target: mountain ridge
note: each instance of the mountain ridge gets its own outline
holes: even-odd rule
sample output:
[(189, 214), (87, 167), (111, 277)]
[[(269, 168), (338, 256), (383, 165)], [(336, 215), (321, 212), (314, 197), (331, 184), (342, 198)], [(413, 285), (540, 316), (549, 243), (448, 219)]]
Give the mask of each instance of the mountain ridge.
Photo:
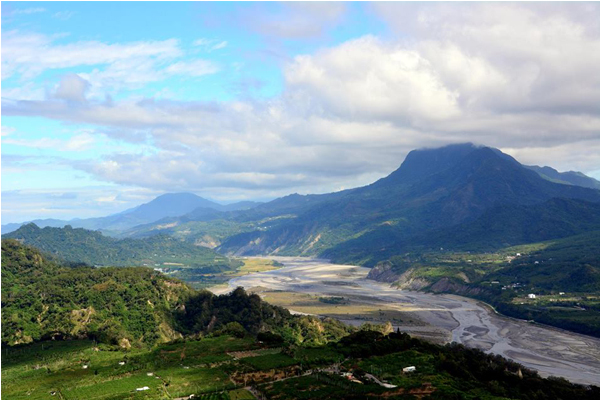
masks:
[[(435, 149), (417, 150), (410, 153), (399, 169), (370, 185), (335, 194), (325, 195), (311, 205), (296, 208), (297, 214), (271, 229), (240, 233), (229, 238), (218, 248), (222, 252), (240, 255), (252, 254), (309, 255), (329, 255), (326, 251), (349, 239), (355, 240), (381, 226), (395, 226), (402, 239), (426, 230), (449, 227), (475, 219), (491, 208), (502, 205), (531, 205), (562, 197), (600, 203), (600, 191), (592, 189), (552, 182), (542, 178), (535, 172), (524, 167), (513, 158), (489, 147), (464, 144)], [(266, 203), (260, 207), (266, 210), (271, 203)]]
[(182, 193), (167, 193), (160, 195), (148, 202), (128, 209), (121, 212), (102, 217), (84, 218), (86, 219), (76, 218), (70, 220), (48, 219), (38, 219), (21, 223), (13, 223), (2, 225), (2, 234), (9, 233), (28, 223), (33, 223), (41, 227), (62, 227), (69, 225), (75, 228), (83, 228), (93, 230), (102, 230), (108, 233), (129, 229), (139, 225), (151, 223), (164, 218), (181, 216), (200, 208), (211, 209), (221, 211), (228, 211), (249, 209), (262, 203), (245, 201), (223, 205), (206, 199), (191, 193)]

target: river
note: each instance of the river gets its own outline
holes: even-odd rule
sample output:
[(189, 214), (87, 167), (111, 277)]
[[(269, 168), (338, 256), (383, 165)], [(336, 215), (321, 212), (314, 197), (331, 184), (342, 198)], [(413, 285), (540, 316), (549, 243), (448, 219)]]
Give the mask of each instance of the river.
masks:
[[(600, 339), (509, 318), (497, 314), (489, 307), (472, 299), (451, 295), (439, 295), (417, 292), (398, 290), (387, 284), (365, 279), (369, 269), (362, 267), (332, 264), (325, 260), (296, 257), (268, 257), (279, 261), (285, 266), (281, 269), (234, 278), (229, 283), (230, 289), (240, 286), (249, 289), (255, 287), (320, 295), (341, 295), (370, 304), (380, 304), (413, 314), (417, 318), (446, 333), (447, 342), (452, 341), (504, 356), (538, 372), (542, 376), (556, 376), (565, 378), (575, 383), (600, 385)], [(345, 318), (345, 322), (357, 324), (363, 322)]]

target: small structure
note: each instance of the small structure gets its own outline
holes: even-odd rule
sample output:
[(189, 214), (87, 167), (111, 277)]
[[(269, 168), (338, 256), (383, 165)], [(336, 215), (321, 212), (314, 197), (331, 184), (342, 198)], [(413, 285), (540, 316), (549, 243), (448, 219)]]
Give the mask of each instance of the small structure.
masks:
[(124, 361), (120, 361), (122, 362), (117, 363), (122, 366), (126, 364), (125, 363)]
[(151, 376), (150, 377), (154, 375), (153, 372), (149, 372), (148, 371), (147, 376)]
[(416, 367), (414, 366), (408, 366), (410, 367), (406, 367), (402, 369), (402, 372), (405, 373), (415, 372), (416, 371)]
[(85, 363), (82, 367), (83, 369), (87, 369), (88, 367), (87, 363), (86, 365)]
[(539, 264), (539, 261), (536, 260), (534, 263), (535, 264)]
[(560, 297), (561, 296), (565, 295), (565, 292), (559, 292)]
[(136, 391), (145, 391), (151, 389), (147, 386), (145, 386), (141, 388), (137, 388)]
[(531, 299), (535, 299), (536, 297), (536, 295), (534, 294), (528, 294), (528, 298)]

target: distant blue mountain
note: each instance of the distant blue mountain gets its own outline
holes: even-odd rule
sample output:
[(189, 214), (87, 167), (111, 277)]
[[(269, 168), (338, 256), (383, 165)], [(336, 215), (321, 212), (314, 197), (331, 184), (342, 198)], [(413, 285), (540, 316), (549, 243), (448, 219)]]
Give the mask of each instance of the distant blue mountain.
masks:
[(191, 193), (167, 193), (159, 196), (149, 202), (124, 211), (119, 213), (103, 217), (67, 220), (47, 219), (41, 219), (19, 223), (14, 223), (2, 225), (2, 235), (19, 229), (22, 225), (32, 222), (40, 227), (62, 227), (69, 225), (75, 228), (83, 228), (93, 230), (101, 230), (107, 233), (125, 230), (139, 225), (151, 223), (164, 218), (181, 216), (192, 212), (197, 209), (208, 209), (220, 211), (231, 211), (248, 209), (259, 204), (247, 201), (224, 205), (208, 200)]
[(560, 172), (548, 166), (541, 167), (537, 166), (525, 166), (528, 168), (536, 172), (545, 179), (560, 183), (561, 183), (579, 186), (596, 189), (600, 189), (600, 181), (590, 177), (580, 172), (574, 171)]

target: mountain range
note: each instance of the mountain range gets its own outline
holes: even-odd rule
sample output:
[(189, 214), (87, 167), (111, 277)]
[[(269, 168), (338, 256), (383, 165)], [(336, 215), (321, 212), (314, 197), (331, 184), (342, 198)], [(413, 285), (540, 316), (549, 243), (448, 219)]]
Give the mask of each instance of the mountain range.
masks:
[[(440, 248), (463, 250), (489, 250), (526, 243), (560, 238), (600, 229), (600, 182), (576, 172), (560, 173), (549, 167), (526, 166), (497, 149), (465, 143), (433, 149), (412, 150), (398, 169), (387, 176), (367, 186), (327, 194), (313, 195), (292, 194), (266, 203), (245, 202), (224, 206), (191, 194), (165, 194), (148, 203), (108, 217), (68, 221), (71, 226), (100, 230), (121, 238), (141, 238), (162, 234), (203, 246), (215, 248), (224, 255), (254, 255), (263, 254), (321, 256), (340, 262), (358, 263), (371, 266), (395, 254), (417, 250), (425, 251)], [(55, 226), (66, 221), (50, 221)]]
[(28, 223), (33, 223), (40, 227), (62, 227), (69, 225), (75, 228), (81, 228), (106, 231), (108, 233), (126, 230), (136, 226), (157, 221), (164, 218), (180, 216), (197, 210), (230, 211), (248, 209), (260, 204), (259, 202), (245, 201), (224, 205), (211, 201), (190, 193), (168, 193), (159, 196), (151, 201), (124, 211), (104, 217), (81, 219), (77, 218), (72, 220), (46, 219), (40, 219), (19, 223), (13, 223), (2, 225), (2, 234), (8, 233), (16, 230), (21, 226)]
[(12, 232), (2, 235), (2, 239), (14, 239), (26, 245), (32, 246), (44, 252), (73, 263), (82, 263), (95, 266), (151, 266), (174, 265), (213, 270), (230, 269), (234, 267), (229, 259), (208, 248), (199, 246), (164, 235), (155, 235), (151, 237), (140, 239), (118, 239), (106, 236), (98, 231), (93, 231), (81, 228), (73, 228), (69, 225), (62, 228), (50, 227), (40, 228), (33, 223), (29, 223)]
[[(598, 227), (597, 220), (600, 190), (558, 183), (547, 179), (496, 149), (465, 144), (460, 144), (437, 149), (416, 150), (409, 153), (398, 170), (368, 186), (336, 193), (316, 196), (289, 196), (240, 213), (235, 218), (239, 221), (255, 220), (268, 217), (279, 219), (273, 226), (231, 236), (218, 247), (221, 252), (232, 254), (318, 255), (338, 261), (363, 263), (369, 265), (394, 253), (398, 254), (416, 247), (443, 247), (448, 246), (468, 248), (476, 238), (479, 246), (492, 248), (555, 237)], [(571, 218), (577, 221), (595, 221), (567, 232), (561, 226), (577, 225)], [(498, 241), (499, 232), (486, 228), (495, 221), (503, 230), (503, 241)], [(514, 233), (526, 227), (532, 232), (519, 234)], [(544, 215), (554, 215), (554, 219), (539, 219)], [(560, 209), (561, 213), (553, 214), (550, 209)], [(457, 235), (464, 234), (464, 240), (457, 240)]]

